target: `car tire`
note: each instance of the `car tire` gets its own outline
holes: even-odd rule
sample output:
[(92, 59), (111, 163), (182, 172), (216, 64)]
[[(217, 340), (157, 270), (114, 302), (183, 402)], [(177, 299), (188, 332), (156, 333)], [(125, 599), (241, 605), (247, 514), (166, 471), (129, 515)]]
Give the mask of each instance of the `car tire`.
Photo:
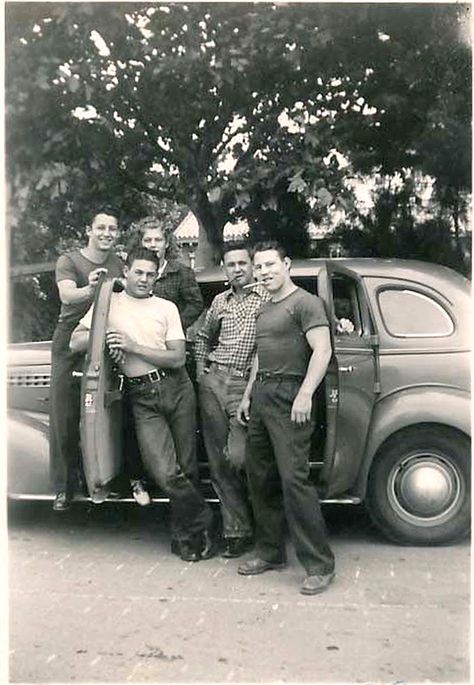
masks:
[(471, 485), (470, 441), (466, 436), (446, 428), (423, 425), (400, 432), (390, 438), (377, 453), (369, 474), (367, 500), (370, 515), (375, 525), (391, 540), (405, 545), (434, 545), (451, 543), (468, 535), (470, 529)]

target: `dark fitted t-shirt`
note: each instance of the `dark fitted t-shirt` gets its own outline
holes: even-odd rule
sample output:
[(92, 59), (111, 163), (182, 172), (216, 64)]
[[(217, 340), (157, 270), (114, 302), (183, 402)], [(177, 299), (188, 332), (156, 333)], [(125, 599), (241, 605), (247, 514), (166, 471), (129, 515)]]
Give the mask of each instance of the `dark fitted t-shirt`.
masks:
[(256, 324), (256, 338), (259, 372), (294, 375), (303, 377), (306, 373), (308, 364), (312, 351), (306, 339), (305, 333), (312, 328), (320, 326), (329, 326), (323, 303), (321, 299), (299, 287), (283, 299), (276, 302), (271, 301), (264, 304), (257, 315)]
[[(109, 277), (119, 277), (123, 275), (123, 265), (119, 257), (113, 253), (108, 255), (105, 261), (99, 264), (88, 259), (79, 251), (74, 251), (60, 256), (57, 261), (56, 266), (56, 283), (62, 280), (71, 280), (75, 282), (78, 288), (85, 287), (88, 283), (88, 277), (91, 272), (98, 268), (107, 268)], [(59, 318), (59, 322), (66, 322), (75, 327), (91, 306), (91, 300), (86, 302), (66, 304), (62, 302)]]

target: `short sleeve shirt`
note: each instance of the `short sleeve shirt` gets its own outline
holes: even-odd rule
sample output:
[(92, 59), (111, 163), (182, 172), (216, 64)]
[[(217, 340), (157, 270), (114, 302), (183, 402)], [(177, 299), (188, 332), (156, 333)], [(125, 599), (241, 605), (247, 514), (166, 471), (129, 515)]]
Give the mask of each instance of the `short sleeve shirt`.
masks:
[(258, 313), (256, 323), (256, 339), (259, 371), (275, 374), (285, 374), (303, 377), (306, 373), (312, 350), (306, 339), (306, 332), (312, 328), (329, 325), (322, 300), (301, 288), (298, 288), (280, 301), (265, 303)]
[[(91, 272), (98, 268), (106, 268), (110, 277), (118, 277), (122, 276), (123, 270), (123, 265), (119, 257), (115, 254), (109, 254), (104, 262), (99, 264), (91, 261), (82, 255), (81, 251), (74, 251), (60, 256), (57, 261), (55, 270), (56, 284), (63, 280), (71, 280), (80, 288), (85, 287), (88, 283), (88, 277)], [(69, 322), (71, 326), (75, 326), (86, 312), (90, 306), (91, 302), (81, 302), (68, 304), (62, 303), (59, 318), (59, 322)]]
[[(178, 309), (172, 302), (155, 296), (144, 298), (133, 298), (123, 291), (119, 293), (112, 293), (107, 325), (107, 329), (126, 333), (138, 344), (159, 350), (165, 350), (167, 342), (172, 341), (185, 340), (184, 334)], [(140, 375), (143, 371), (143, 361), (139, 361), (132, 355), (127, 354), (125, 362), (122, 366), (124, 373), (128, 376)], [(87, 328), (91, 328), (93, 308), (91, 307), (80, 323)]]

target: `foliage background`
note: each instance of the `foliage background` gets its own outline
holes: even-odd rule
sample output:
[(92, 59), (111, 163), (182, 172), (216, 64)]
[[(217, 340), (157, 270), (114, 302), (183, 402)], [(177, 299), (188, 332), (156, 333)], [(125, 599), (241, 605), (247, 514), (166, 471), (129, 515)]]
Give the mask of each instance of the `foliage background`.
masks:
[[(196, 215), (201, 229), (198, 262), (218, 261), (225, 222), (246, 218), (253, 239), (266, 236), (279, 238), (296, 257), (311, 254), (307, 228), (310, 222), (328, 229), (329, 238), (319, 243), (318, 256), (324, 256), (334, 240), (350, 255), (422, 258), (469, 272), (468, 230), (471, 194), (471, 64), (469, 4), (361, 4), (311, 3), (275, 5), (271, 3), (6, 3), (6, 136), (9, 245), (12, 265), (48, 260), (84, 240), (85, 227), (96, 203), (114, 203), (120, 212), (124, 243), (130, 222), (150, 211), (175, 226), (189, 207)], [(44, 290), (33, 282), (14, 301), (12, 311), (22, 310)]]

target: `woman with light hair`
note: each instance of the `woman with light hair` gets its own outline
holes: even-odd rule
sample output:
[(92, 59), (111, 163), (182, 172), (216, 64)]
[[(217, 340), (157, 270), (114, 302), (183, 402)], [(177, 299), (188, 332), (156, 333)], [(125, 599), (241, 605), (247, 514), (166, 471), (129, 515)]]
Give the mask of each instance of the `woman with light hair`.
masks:
[(155, 295), (171, 301), (178, 307), (184, 330), (196, 321), (204, 307), (203, 299), (192, 269), (181, 263), (177, 259), (179, 251), (173, 230), (167, 227), (158, 219), (152, 216), (148, 216), (132, 224), (132, 233), (128, 247), (128, 251), (138, 246), (144, 247), (156, 253), (159, 259), (159, 272), (153, 291)]

